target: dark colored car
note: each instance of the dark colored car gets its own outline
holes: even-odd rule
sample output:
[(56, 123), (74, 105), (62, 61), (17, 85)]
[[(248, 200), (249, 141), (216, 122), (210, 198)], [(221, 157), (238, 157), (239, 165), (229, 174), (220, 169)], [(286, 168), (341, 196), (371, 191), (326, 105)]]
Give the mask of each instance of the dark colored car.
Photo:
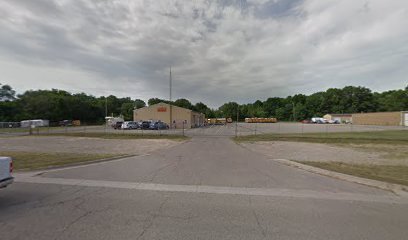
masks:
[(140, 123), (139, 126), (140, 129), (149, 129), (150, 127), (150, 122), (146, 121), (144, 121)]
[(149, 128), (153, 130), (166, 129), (170, 128), (169, 127), (166, 123), (162, 122), (153, 122), (151, 123)]
[(121, 121), (119, 121), (113, 124), (112, 125), (113, 128), (116, 129), (121, 129), (122, 123), (124, 122)]
[(59, 121), (59, 125), (62, 126), (72, 126), (72, 121), (70, 120), (61, 120), (63, 121)]

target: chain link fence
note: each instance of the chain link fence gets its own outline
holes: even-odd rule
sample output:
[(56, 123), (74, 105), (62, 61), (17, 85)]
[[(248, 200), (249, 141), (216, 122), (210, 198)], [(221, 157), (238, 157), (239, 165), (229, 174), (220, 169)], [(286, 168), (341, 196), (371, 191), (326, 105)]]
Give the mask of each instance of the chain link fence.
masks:
[(5, 136), (45, 135), (78, 135), (89, 136), (97, 134), (128, 134), (151, 135), (163, 136), (168, 135), (201, 136), (223, 136), (228, 137), (252, 135), (267, 134), (295, 134), (322, 133), (327, 135), (338, 132), (357, 132), (387, 130), (408, 130), (408, 127), (400, 126), (383, 126), (363, 125), (341, 124), (308, 124), (289, 122), (267, 123), (229, 123), (221, 125), (208, 125), (190, 129), (184, 128), (154, 130), (140, 129), (124, 130), (126, 129), (115, 129), (112, 127), (104, 124), (100, 125), (82, 123), (78, 126), (59, 126), (58, 123), (50, 122), (49, 126), (37, 127), (21, 127), (20, 122), (0, 122), (0, 135)]

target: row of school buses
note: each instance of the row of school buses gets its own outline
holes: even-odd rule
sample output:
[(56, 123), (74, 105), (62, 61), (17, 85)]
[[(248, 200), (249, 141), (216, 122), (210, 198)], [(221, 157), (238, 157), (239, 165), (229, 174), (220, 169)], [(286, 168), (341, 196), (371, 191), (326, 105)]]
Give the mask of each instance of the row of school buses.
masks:
[[(232, 118), (208, 118), (207, 120), (207, 124), (212, 125), (222, 125), (233, 122)], [(274, 118), (245, 118), (245, 122), (248, 123), (276, 123), (278, 119)]]

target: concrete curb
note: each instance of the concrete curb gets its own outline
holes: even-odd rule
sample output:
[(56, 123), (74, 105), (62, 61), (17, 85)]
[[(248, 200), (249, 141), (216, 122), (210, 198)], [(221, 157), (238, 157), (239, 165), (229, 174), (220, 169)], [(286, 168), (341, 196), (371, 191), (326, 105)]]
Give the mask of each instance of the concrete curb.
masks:
[(346, 174), (336, 172), (316, 167), (285, 159), (270, 159), (283, 164), (301, 169), (310, 172), (330, 177), (342, 180), (360, 184), (368, 186), (374, 187), (385, 190), (390, 191), (400, 196), (408, 197), (408, 187), (403, 185), (384, 182), (376, 180), (368, 179), (354, 176)]

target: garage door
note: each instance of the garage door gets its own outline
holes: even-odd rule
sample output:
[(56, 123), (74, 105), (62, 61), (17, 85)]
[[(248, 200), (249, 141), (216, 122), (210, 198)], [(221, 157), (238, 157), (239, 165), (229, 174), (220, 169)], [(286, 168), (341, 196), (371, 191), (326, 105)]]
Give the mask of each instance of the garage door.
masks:
[(404, 120), (405, 118), (405, 126), (408, 126), (408, 113), (405, 113)]

